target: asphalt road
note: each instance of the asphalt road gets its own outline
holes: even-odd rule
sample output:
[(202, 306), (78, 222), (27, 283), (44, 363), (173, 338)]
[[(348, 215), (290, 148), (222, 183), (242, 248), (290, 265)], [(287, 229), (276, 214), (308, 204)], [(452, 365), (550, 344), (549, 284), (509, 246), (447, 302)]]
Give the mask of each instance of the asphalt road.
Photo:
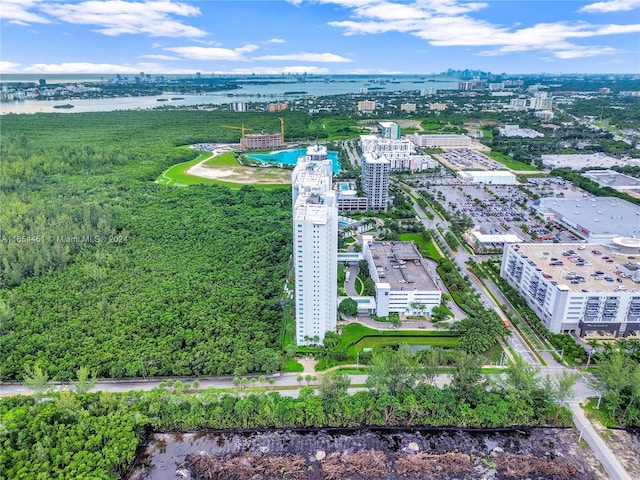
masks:
[[(450, 249), (437, 227), (446, 232), (449, 228), (449, 223), (442, 219), (434, 212), (434, 220), (429, 219), (425, 214), (421, 207), (412, 199), (412, 201), (415, 211), (425, 227), (435, 232), (440, 238), (446, 249), (445, 254), (449, 258), (455, 263), (463, 274), (468, 275), (471, 282), (485, 308), (494, 309), (503, 319), (505, 316), (499, 305), (488, 292), (486, 287), (483, 283), (467, 270), (467, 262), (473, 257), (461, 246), (456, 253)], [(511, 347), (526, 361), (531, 364), (537, 365), (539, 362), (535, 354), (516, 330), (512, 328), (508, 341)], [(418, 192), (414, 189), (407, 186), (413, 195), (418, 196)], [(550, 364), (557, 364), (553, 358), (549, 356)]]

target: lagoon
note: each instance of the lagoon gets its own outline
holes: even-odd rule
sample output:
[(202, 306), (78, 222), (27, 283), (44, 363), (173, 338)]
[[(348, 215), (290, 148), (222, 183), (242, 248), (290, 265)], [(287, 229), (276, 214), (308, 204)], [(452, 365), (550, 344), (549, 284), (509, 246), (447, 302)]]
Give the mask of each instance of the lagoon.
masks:
[[(289, 165), (296, 165), (299, 157), (306, 155), (306, 149), (297, 149), (293, 150), (274, 151), (267, 154), (260, 154), (254, 153), (245, 155), (248, 157), (262, 162)], [(337, 151), (328, 151), (327, 156), (332, 162), (333, 165), (332, 170), (335, 175), (340, 172), (340, 168)]]

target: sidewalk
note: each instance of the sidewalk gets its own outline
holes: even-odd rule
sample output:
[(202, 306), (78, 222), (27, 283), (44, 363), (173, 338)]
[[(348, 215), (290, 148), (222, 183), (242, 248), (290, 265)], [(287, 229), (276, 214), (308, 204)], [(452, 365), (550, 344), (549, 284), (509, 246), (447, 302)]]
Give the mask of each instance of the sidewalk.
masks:
[(573, 414), (574, 424), (580, 433), (580, 437), (584, 439), (592, 450), (596, 455), (607, 472), (613, 480), (631, 480), (632, 478), (620, 463), (614, 454), (609, 448), (596, 431), (589, 420), (586, 417), (582, 409), (578, 403), (570, 403), (569, 406)]

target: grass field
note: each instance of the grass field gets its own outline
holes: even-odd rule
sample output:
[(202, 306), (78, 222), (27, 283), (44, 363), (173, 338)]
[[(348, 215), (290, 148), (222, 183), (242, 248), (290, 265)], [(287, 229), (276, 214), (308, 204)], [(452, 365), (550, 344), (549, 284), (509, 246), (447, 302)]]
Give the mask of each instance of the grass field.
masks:
[(420, 336), (399, 335), (394, 336), (377, 337), (368, 336), (363, 338), (352, 347), (355, 351), (360, 351), (364, 348), (378, 348), (386, 346), (393, 346), (401, 344), (414, 345), (425, 345), (437, 347), (452, 348), (458, 345), (458, 339), (454, 337)]
[(402, 241), (413, 241), (415, 244), (420, 245), (423, 255), (424, 255), (437, 261), (439, 261), (442, 257), (435, 246), (431, 240), (428, 241), (423, 239), (420, 234), (416, 233), (404, 233), (399, 236)]
[(283, 363), (283, 373), (302, 372), (304, 371), (304, 367), (300, 363), (293, 359), (285, 359)]
[(212, 153), (208, 152), (203, 152), (193, 160), (174, 165), (161, 174), (161, 175), (155, 182), (166, 185), (181, 186), (185, 186), (199, 184), (213, 184), (218, 182), (186, 174), (186, 170), (206, 159)]
[[(156, 181), (159, 184), (175, 186), (185, 186), (206, 184), (227, 186), (231, 188), (240, 188), (244, 185), (254, 185), (261, 188), (282, 188), (290, 180), (291, 172), (274, 167), (270, 168), (255, 168), (242, 166), (236, 161), (235, 156), (231, 151), (214, 157), (211, 152), (202, 152), (193, 160), (174, 165), (161, 174)], [(229, 182), (220, 178), (207, 178), (203, 176), (193, 175), (186, 172), (202, 162), (201, 168), (204, 172), (208, 169), (213, 173), (218, 169), (225, 174), (224, 178), (228, 178)]]
[(458, 340), (457, 336), (447, 332), (427, 330), (376, 330), (357, 323), (353, 323), (346, 326), (342, 331), (341, 342), (340, 346), (347, 349), (347, 354), (351, 357), (353, 357), (364, 348), (376, 348), (401, 344), (405, 343), (409, 345), (429, 345), (443, 347), (456, 347)]
[(211, 158), (203, 163), (203, 166), (210, 167), (238, 167), (239, 165), (235, 157), (234, 153), (228, 152)]
[(509, 156), (501, 153), (491, 151), (493, 152), (484, 152), (488, 156), (494, 160), (504, 165), (508, 168), (515, 171), (535, 171), (539, 170), (535, 165), (531, 165), (515, 160)]

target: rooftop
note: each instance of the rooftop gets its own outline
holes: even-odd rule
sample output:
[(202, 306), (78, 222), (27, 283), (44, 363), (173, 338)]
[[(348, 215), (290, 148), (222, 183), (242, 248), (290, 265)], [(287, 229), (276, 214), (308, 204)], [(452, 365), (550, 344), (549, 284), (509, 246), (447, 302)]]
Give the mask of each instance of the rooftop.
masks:
[(624, 200), (612, 197), (564, 198), (550, 197), (534, 202), (534, 207), (542, 213), (554, 213), (587, 230), (586, 234), (609, 234), (627, 237), (640, 237), (640, 207)]
[(611, 250), (608, 246), (597, 244), (542, 244), (532, 243), (518, 245), (513, 247), (521, 256), (525, 262), (527, 262), (543, 275), (551, 283), (556, 282), (560, 289), (578, 293), (604, 293), (619, 292), (622, 287), (627, 291), (640, 291), (640, 285), (634, 283), (632, 279), (626, 276), (631, 272), (623, 265), (637, 260), (630, 260), (626, 254), (621, 254)]
[(309, 197), (299, 197), (294, 214), (295, 215), (294, 219), (297, 221), (312, 221), (314, 224), (323, 225), (328, 223), (330, 219), (329, 209), (332, 205), (328, 205), (316, 203), (306, 203), (305, 200)]
[(428, 272), (426, 264), (414, 246), (411, 242), (375, 242), (368, 244), (380, 277), (380, 281), (389, 284), (392, 290), (412, 290), (429, 291), (438, 290), (432, 275)]
[(640, 179), (613, 171), (609, 170), (595, 170), (593, 171), (588, 171), (583, 173), (584, 176), (595, 181), (602, 186), (608, 186), (614, 188), (636, 188), (640, 187)]
[(541, 157), (542, 161), (545, 166), (556, 167), (566, 167), (574, 169), (580, 169), (586, 167), (603, 167), (607, 168), (616, 165), (625, 165), (625, 162), (609, 156), (601, 152), (597, 153), (589, 154), (565, 154), (543, 155)]

